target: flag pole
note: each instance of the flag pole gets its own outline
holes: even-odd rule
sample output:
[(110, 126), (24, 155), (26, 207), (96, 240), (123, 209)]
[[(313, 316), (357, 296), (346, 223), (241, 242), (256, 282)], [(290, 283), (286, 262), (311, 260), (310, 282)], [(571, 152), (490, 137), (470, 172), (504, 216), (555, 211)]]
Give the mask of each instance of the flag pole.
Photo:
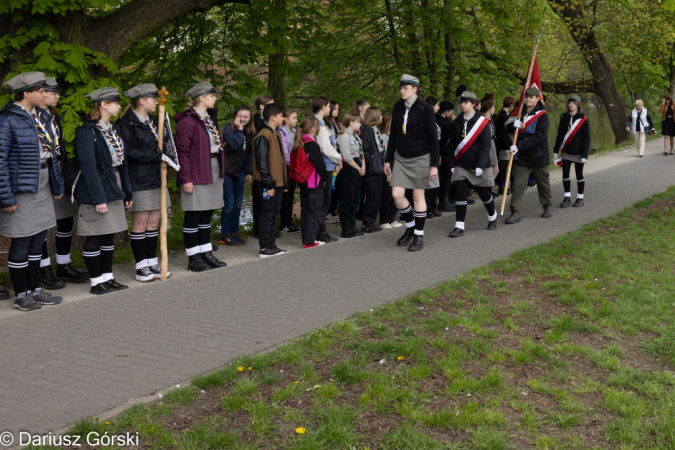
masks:
[[(514, 156), (514, 153), (510, 153), (510, 155), (506, 173), (505, 184), (501, 204), (500, 215), (503, 215), (510, 182), (510, 178)], [(530, 83), (539, 43), (541, 33), (540, 31), (537, 35), (536, 41), (534, 46), (531, 59), (525, 84), (523, 92), (528, 88)], [(519, 107), (517, 118), (519, 120), (522, 113), (524, 102), (524, 96), (523, 94)], [(515, 129), (512, 145), (516, 145), (519, 130)]]
[[(160, 175), (161, 179), (160, 196), (160, 210), (161, 214), (160, 237), (161, 271), (161, 281), (167, 280), (168, 266), (167, 229), (168, 228), (167, 207), (167, 164), (163, 159), (160, 164)], [(169, 94), (164, 85), (158, 93), (159, 113), (158, 138), (158, 145), (161, 154), (163, 151), (165, 120), (165, 105)]]

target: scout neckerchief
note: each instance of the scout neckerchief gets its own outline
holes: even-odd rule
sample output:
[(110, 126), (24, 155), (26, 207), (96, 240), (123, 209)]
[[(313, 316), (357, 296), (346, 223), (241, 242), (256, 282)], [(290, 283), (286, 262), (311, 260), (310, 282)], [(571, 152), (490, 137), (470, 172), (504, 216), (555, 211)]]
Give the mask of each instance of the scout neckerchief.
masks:
[(410, 110), (410, 106), (406, 106), (406, 108), (403, 119), (402, 129), (403, 135), (406, 135), (406, 130), (408, 118), (409, 110)]
[(456, 161), (460, 159), (464, 153), (468, 150), (475, 141), (480, 134), (490, 121), (490, 120), (485, 117), (479, 115), (479, 116), (476, 122), (468, 133), (468, 135), (466, 131), (468, 122), (466, 119), (464, 122), (463, 140), (457, 146), (454, 153)]
[(583, 124), (587, 120), (587, 116), (582, 117), (573, 122), (573, 116), (571, 116), (569, 129), (563, 139), (559, 153), (561, 156), (569, 143)]
[(377, 127), (373, 127), (378, 143), (380, 150), (381, 155), (386, 158), (386, 148), (381, 133)]
[(518, 128), (517, 134), (519, 135), (532, 123), (545, 114), (546, 114), (546, 110), (539, 110), (534, 114), (530, 116), (525, 117), (523, 121), (522, 122), (522, 126), (519, 130)]
[(32, 117), (42, 149), (41, 159), (53, 157), (51, 151), (53, 147), (53, 141), (49, 135), (44, 124), (41, 119), (40, 115), (36, 113), (31, 113)]
[(51, 126), (54, 142), (54, 153), (58, 156), (60, 156), (60, 131), (57, 123), (56, 122), (55, 117), (52, 117)]
[(121, 138), (112, 125), (113, 124), (108, 124), (107, 128), (99, 122), (96, 125), (103, 135), (109, 148), (112, 160), (113, 167), (121, 165), (124, 160), (124, 144)]
[(221, 138), (220, 133), (217, 128), (213, 123), (207, 112), (203, 117), (195, 108), (196, 113), (199, 118), (204, 124), (208, 133), (213, 136), (217, 143), (220, 150), (222, 150), (222, 142)]

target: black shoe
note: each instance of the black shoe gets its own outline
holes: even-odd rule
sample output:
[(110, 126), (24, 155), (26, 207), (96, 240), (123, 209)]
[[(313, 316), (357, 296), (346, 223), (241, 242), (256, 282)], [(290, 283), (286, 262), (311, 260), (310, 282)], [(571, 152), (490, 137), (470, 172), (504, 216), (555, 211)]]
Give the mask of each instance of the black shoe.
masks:
[[(155, 264), (155, 265), (148, 266), (148, 268), (155, 276), (158, 280), (161, 276), (161, 269), (159, 265)], [(171, 278), (171, 272), (167, 270), (167, 278)]]
[(214, 268), (220, 268), (228, 266), (225, 262), (221, 261), (214, 256), (213, 256), (212, 252), (206, 252), (201, 254), (201, 256), (205, 263)]
[(436, 216), (432, 213), (434, 212), (428, 211), (426, 215), (426, 219), (434, 219)]
[(495, 230), (497, 227), (497, 221), (496, 219), (493, 221), (489, 221), (488, 225), (487, 230)]
[(155, 280), (156, 276), (152, 272), (148, 266), (141, 268), (136, 270), (135, 278), (137, 281), (144, 282), (151, 282)]
[(437, 210), (433, 210), (435, 211), (432, 211), (432, 213), (434, 216), (435, 217), (441, 217), (442, 215), (442, 213)]
[(101, 295), (116, 292), (117, 290), (113, 288), (105, 282), (104, 282), (94, 286), (92, 286), (90, 290), (90, 294), (97, 295)]
[(564, 197), (564, 200), (561, 202), (560, 207), (560, 208), (564, 208), (568, 207), (572, 205), (571, 198), (569, 197)]
[(577, 198), (573, 205), (573, 207), (580, 207), (584, 206), (584, 202), (583, 199)]
[(293, 225), (289, 225), (291, 226), (283, 227), (281, 230), (281, 232), (291, 234), (293, 234), (301, 232), (301, 230), (295, 226)]
[(219, 243), (228, 246), (240, 246), (241, 244), (239, 240), (235, 238), (235, 235), (225, 235), (225, 234), (221, 236), (221, 239), (219, 239)]
[(444, 202), (440, 202), (438, 209), (438, 210), (442, 211), (453, 212), (456, 210), (454, 203), (449, 203), (446, 201)]
[(275, 238), (277, 238), (277, 239), (282, 237), (281, 233), (279, 231), (275, 231)]
[(457, 227), (455, 227), (452, 232), (449, 233), (449, 237), (451, 238), (455, 238), (460, 237), (464, 235), (464, 230)]
[(338, 241), (338, 238), (333, 237), (328, 234), (324, 234), (326, 235), (318, 236), (317, 235), (316, 241), (318, 241), (323, 242), (327, 244), (329, 243), (333, 243)]
[(242, 244), (242, 246), (247, 244), (247, 241), (241, 238), (239, 235), (235, 234), (236, 235), (231, 235), (232, 238), (237, 240), (238, 241), (241, 246)]
[(127, 287), (129, 286), (118, 283), (115, 279), (110, 279), (112, 280), (109, 280), (105, 283), (110, 287), (116, 290), (124, 290), (129, 288)]
[(2, 289), (0, 291), (0, 300), (6, 300), (10, 298), (10, 294), (8, 290)]
[(536, 180), (535, 180), (531, 178), (528, 180), (527, 186), (530, 187), (535, 187), (537, 185)]
[(397, 245), (401, 247), (406, 246), (410, 243), (414, 236), (414, 232), (415, 228), (413, 227), (409, 227), (411, 228), (407, 228), (401, 238), (398, 239), (397, 244)]
[(475, 200), (473, 199), (467, 199), (467, 204), (475, 204)]
[(86, 271), (81, 271), (77, 270), (72, 267), (71, 262), (66, 264), (57, 264), (56, 276), (63, 280), (67, 282), (81, 283), (86, 281), (90, 278)]
[(378, 232), (383, 230), (380, 228), (378, 228), (372, 225), (364, 225), (361, 230), (362, 234), (365, 233), (373, 233)]
[(542, 216), (540, 217), (545, 218), (549, 218), (552, 216), (549, 209), (549, 206), (544, 206), (543, 209)]
[(52, 294), (43, 290), (38, 291), (40, 292), (33, 292), (32, 295), (34, 301), (42, 305), (54, 305), (58, 304), (62, 302), (62, 297), (50, 295)]
[(408, 251), (414, 252), (412, 251), (419, 251), (423, 249), (424, 248), (423, 237), (423, 236), (418, 235), (414, 235), (412, 243), (408, 246)]
[(40, 267), (40, 283), (43, 287), (51, 289), (61, 289), (65, 287), (65, 283), (60, 279), (56, 276), (51, 266)]
[(518, 211), (512, 211), (510, 216), (509, 217), (505, 222), (507, 224), (513, 224), (521, 222), (521, 219), (519, 214)]
[(189, 260), (187, 270), (189, 271), (200, 272), (213, 269), (212, 267), (204, 261), (200, 254), (199, 254), (189, 256)]
[(359, 231), (355, 228), (351, 229), (343, 229), (341, 236), (343, 238), (352, 238), (365, 235), (363, 231)]
[(260, 249), (259, 254), (259, 258), (267, 258), (284, 254), (287, 251), (284, 251), (275, 246), (274, 246), (263, 249)]
[(18, 309), (22, 311), (30, 311), (42, 308), (42, 306), (34, 300), (31, 294), (27, 294), (23, 296), (15, 298), (13, 305), (13, 309)]

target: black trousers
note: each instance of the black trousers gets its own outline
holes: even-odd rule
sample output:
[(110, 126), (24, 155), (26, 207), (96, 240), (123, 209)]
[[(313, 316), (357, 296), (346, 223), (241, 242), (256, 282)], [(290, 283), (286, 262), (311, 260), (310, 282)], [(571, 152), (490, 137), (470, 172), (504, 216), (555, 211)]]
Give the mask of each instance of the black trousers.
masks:
[(300, 186), (301, 216), (301, 229), (303, 245), (313, 245), (316, 239), (320, 224), (321, 216), (323, 209), (323, 202), (324, 194), (323, 189), (319, 188), (311, 189), (305, 184)]
[[(259, 219), (260, 209), (262, 198), (262, 192), (259, 196), (255, 194), (255, 190), (256, 189), (252, 188), (252, 207), (253, 223), (252, 227), (254, 236), (259, 236)], [(253, 186), (260, 182), (254, 181)]]
[(275, 246), (276, 219), (279, 214), (284, 194), (282, 188), (275, 188), (275, 195), (266, 200), (262, 199), (264, 185), (260, 182), (253, 182), (253, 196), (260, 198), (260, 204), (258, 220), (259, 244), (261, 249)]
[[(288, 191), (284, 192), (282, 200), (280, 215), (280, 228), (289, 227), (293, 224), (293, 210), (295, 195), (296, 188), (297, 184), (292, 178), (288, 177)], [(287, 171), (291, 171), (290, 170), (287, 166)]]
[(325, 218), (328, 213), (333, 193), (332, 186), (332, 182), (328, 181), (326, 186), (323, 190), (323, 194), (322, 211), (320, 224), (319, 229), (317, 235), (317, 240), (321, 240), (320, 238), (324, 237), (327, 233)]
[(439, 181), (440, 185), (438, 189), (438, 197), (441, 202), (447, 202), (450, 187), (451, 183), (451, 179), (452, 175), (450, 162), (445, 160), (454, 156), (450, 155), (451, 156), (443, 157), (441, 165), (439, 167)]
[(382, 184), (381, 180), (382, 174), (366, 174), (363, 178), (363, 189), (365, 193), (365, 197), (363, 213), (363, 226), (373, 226), (377, 218), (381, 203), (382, 197)]
[(361, 177), (356, 169), (346, 164), (338, 174), (336, 180), (336, 192), (338, 195), (340, 223), (342, 229), (348, 232), (356, 227), (356, 214), (359, 208), (359, 204), (361, 185)]
[(393, 223), (397, 210), (392, 195), (392, 190), (390, 185), (387, 181), (386, 175), (382, 175), (382, 189), (380, 209), (380, 224)]
[(501, 160), (501, 158), (498, 162), (498, 166), (499, 172), (496, 178), (495, 179), (495, 184), (500, 187), (504, 187), (505, 185), (506, 173), (508, 166), (508, 160)]

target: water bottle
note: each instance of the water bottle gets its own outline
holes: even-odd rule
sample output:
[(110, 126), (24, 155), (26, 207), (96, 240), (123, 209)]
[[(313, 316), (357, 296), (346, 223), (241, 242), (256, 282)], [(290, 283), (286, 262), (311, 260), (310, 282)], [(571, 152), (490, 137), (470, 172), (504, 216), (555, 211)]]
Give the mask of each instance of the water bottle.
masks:
[(269, 198), (269, 194), (268, 196), (267, 189), (265, 188), (263, 189), (262, 198), (264, 200), (268, 200)]

